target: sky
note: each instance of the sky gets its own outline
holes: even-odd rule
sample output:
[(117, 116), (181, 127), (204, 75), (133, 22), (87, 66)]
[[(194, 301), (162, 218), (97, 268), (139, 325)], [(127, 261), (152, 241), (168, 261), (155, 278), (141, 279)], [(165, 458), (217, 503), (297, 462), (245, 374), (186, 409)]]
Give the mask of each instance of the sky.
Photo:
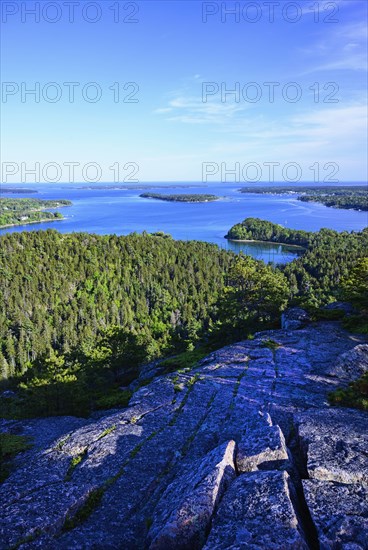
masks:
[(1, 44), (1, 152), (2, 182), (31, 183), (35, 181), (106, 181), (110, 182), (185, 181), (298, 181), (339, 182), (367, 181), (367, 0), (273, 1), (204, 2), (196, 0), (99, 1), (2, 1)]

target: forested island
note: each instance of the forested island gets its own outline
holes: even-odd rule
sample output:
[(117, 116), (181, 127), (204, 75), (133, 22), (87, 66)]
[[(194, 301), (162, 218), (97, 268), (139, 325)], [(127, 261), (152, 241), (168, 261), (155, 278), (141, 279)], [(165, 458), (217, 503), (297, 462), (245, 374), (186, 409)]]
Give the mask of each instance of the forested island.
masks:
[(307, 247), (312, 237), (313, 233), (302, 230), (296, 230), (284, 228), (283, 226), (257, 218), (250, 218), (252, 217), (246, 219), (242, 222), (234, 225), (225, 236), (226, 239), (237, 241), (260, 241), (274, 243), (293, 245), (303, 247)]
[(44, 222), (54, 221), (63, 219), (62, 213), (56, 212), (55, 213), (46, 211), (45, 209), (51, 209), (63, 207), (72, 205), (71, 201), (65, 200), (47, 200), (28, 198), (16, 199), (2, 198), (0, 201), (0, 228)]
[(358, 186), (284, 186), (244, 187), (239, 190), (243, 193), (266, 194), (288, 194), (297, 195), (297, 199), (304, 202), (315, 202), (323, 204), (329, 207), (367, 211), (368, 209), (368, 189), (367, 185), (362, 185)]
[(219, 200), (219, 197), (211, 194), (169, 194), (171, 195), (156, 193), (142, 193), (140, 197), (160, 200), (172, 202), (185, 202), (189, 203), (204, 202), (211, 202)]
[(0, 400), (0, 414), (5, 417), (63, 414), (88, 415), (92, 410), (124, 405), (129, 394), (119, 389), (138, 377), (141, 364), (182, 353), (183, 359), (169, 360), (168, 365), (177, 368), (225, 344), (240, 340), (257, 331), (279, 326), (281, 313), (286, 307), (298, 305), (312, 312), (337, 299), (347, 299), (357, 307), (357, 315), (347, 318), (347, 326), (364, 330), (368, 325), (368, 227), (360, 232), (337, 232), (325, 228), (315, 233), (289, 230), (262, 220), (248, 219), (240, 225), (246, 238), (283, 241), (304, 246), (306, 250), (300, 258), (285, 266), (267, 265), (248, 256), (234, 254), (207, 243), (177, 241), (165, 235), (133, 234), (126, 236), (100, 236), (83, 233), (61, 234), (54, 230), (7, 234), (0, 237), (0, 272), (2, 283), (0, 290), (0, 374), (5, 386), (16, 389), (16, 397)]

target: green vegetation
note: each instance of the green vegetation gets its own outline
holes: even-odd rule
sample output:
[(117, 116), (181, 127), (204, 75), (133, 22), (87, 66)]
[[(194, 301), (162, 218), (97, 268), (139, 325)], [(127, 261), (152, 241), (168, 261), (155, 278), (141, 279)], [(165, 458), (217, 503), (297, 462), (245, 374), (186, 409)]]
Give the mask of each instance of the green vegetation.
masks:
[[(366, 330), (368, 325), (368, 227), (360, 232), (337, 232), (325, 229), (315, 233), (290, 230), (269, 222), (250, 218), (232, 228), (229, 233), (252, 239), (278, 240), (305, 246), (304, 255), (285, 266), (272, 266), (243, 255), (237, 256), (206, 243), (174, 241), (161, 235), (135, 234), (124, 237), (83, 234), (62, 235), (54, 231), (8, 234), (0, 237), (0, 271), (2, 279), (0, 290), (0, 369), (3, 388), (13, 389), (16, 394), (0, 398), (0, 416), (7, 418), (25, 418), (35, 416), (65, 415), (88, 416), (93, 410), (127, 406), (132, 394), (127, 386), (140, 375), (142, 364), (158, 359), (165, 372), (177, 370), (188, 371), (211, 351), (227, 343), (246, 338), (256, 331), (279, 326), (281, 312), (290, 305), (299, 305), (308, 309), (315, 317), (342, 318), (343, 312), (319, 311), (321, 306), (340, 299), (350, 301), (357, 310), (356, 315), (343, 318), (344, 325), (353, 330)], [(276, 350), (276, 342), (266, 341), (265, 346)]]
[(171, 195), (156, 193), (144, 193), (139, 196), (143, 198), (148, 198), (166, 201), (173, 202), (188, 202), (192, 203), (197, 202), (212, 202), (220, 199), (219, 197), (211, 194), (169, 194)]
[(250, 257), (240, 255), (233, 263), (226, 276), (226, 284), (221, 299), (218, 304), (218, 320), (213, 332), (215, 339), (220, 342), (226, 335), (231, 340), (242, 338), (256, 327), (262, 328), (271, 327), (279, 321), (280, 314), (287, 306), (289, 295), (288, 281), (282, 272)]
[(15, 225), (24, 225), (32, 223), (37, 223), (45, 221), (51, 221), (63, 219), (63, 217), (59, 212), (54, 213), (45, 211), (46, 208), (58, 208), (71, 205), (72, 203), (66, 200), (47, 200), (24, 198), (18, 199), (0, 198), (0, 228)]
[(178, 371), (186, 371), (190, 370), (198, 365), (199, 361), (208, 355), (213, 349), (207, 345), (208, 346), (200, 346), (192, 350), (186, 351), (160, 362), (160, 367), (164, 367), (164, 373), (168, 373)]
[(329, 394), (329, 400), (332, 405), (351, 407), (364, 410), (368, 410), (368, 373), (365, 373), (361, 378), (349, 384), (349, 388), (341, 388)]
[(296, 194), (298, 200), (306, 202), (318, 202), (330, 207), (368, 211), (368, 189), (366, 185), (364, 186), (299, 186), (245, 187), (239, 190), (243, 193), (268, 194)]
[[(362, 299), (362, 293), (366, 287), (367, 274), (366, 262), (363, 258), (368, 256), (368, 227), (360, 232), (344, 232), (340, 233), (333, 230), (325, 229), (315, 232), (287, 229), (277, 224), (255, 218), (248, 218), (241, 223), (234, 225), (227, 234), (226, 238), (255, 240), (277, 242), (304, 246), (306, 250), (303, 255), (287, 265), (281, 268), (288, 281), (289, 293), (289, 299), (291, 303), (309, 308), (318, 308), (339, 298), (354, 302), (354, 292), (358, 291), (358, 298), (354, 303), (361, 308), (364, 303), (367, 307), (367, 302)], [(363, 264), (358, 263), (352, 283), (348, 282), (351, 269), (361, 260)]]
[(16, 435), (8, 433), (0, 433), (0, 483), (2, 482), (9, 476), (11, 468), (11, 460), (18, 454), (32, 447), (32, 445), (29, 438), (25, 436)]
[(276, 224), (256, 218), (247, 218), (242, 222), (235, 225), (230, 229), (225, 238), (232, 240), (251, 240), (273, 242), (299, 246), (304, 247), (308, 246), (313, 234), (302, 230), (294, 230), (285, 228), (280, 225)]
[(65, 477), (65, 481), (70, 481), (72, 477), (72, 475), (77, 466), (81, 463), (85, 456), (87, 452), (87, 449), (86, 449), (79, 454), (73, 457), (71, 461), (67, 472)]
[(262, 341), (261, 346), (262, 347), (267, 348), (273, 351), (274, 351), (280, 347), (282, 345), (280, 344), (274, 340), (269, 338), (270, 339), (264, 340)]
[(99, 505), (101, 501), (105, 491), (105, 487), (100, 487), (102, 488), (95, 489), (90, 492), (85, 502), (78, 510), (74, 516), (67, 518), (63, 526), (63, 531), (65, 532), (73, 529), (88, 519), (88, 518)]
[(177, 242), (170, 239), (145, 234), (123, 237), (82, 234), (65, 235), (50, 231), (7, 234), (0, 238), (0, 270), (2, 281), (0, 292), (0, 369), (3, 387), (16, 390), (15, 396), (0, 400), (0, 417), (15, 418), (69, 414), (85, 416), (95, 409), (126, 406), (131, 396), (128, 390), (119, 388), (129, 385), (139, 374), (141, 365), (151, 360), (193, 349), (212, 325), (218, 299), (224, 284), (224, 275), (235, 256), (206, 243), (192, 242)]

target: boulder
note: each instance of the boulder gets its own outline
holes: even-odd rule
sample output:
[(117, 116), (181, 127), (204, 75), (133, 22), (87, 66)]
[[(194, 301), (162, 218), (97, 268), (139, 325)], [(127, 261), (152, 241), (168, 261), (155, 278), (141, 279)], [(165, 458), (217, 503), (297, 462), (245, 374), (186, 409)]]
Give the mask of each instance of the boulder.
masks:
[(259, 470), (285, 468), (288, 463), (288, 454), (284, 436), (278, 425), (265, 427), (261, 430), (245, 435), (239, 443), (236, 456), (236, 463), (239, 472), (249, 472)]
[(294, 307), (296, 308), (291, 308), (285, 311), (282, 315), (281, 319), (282, 329), (285, 330), (296, 330), (304, 327), (310, 320), (308, 313), (304, 310), (300, 308)]

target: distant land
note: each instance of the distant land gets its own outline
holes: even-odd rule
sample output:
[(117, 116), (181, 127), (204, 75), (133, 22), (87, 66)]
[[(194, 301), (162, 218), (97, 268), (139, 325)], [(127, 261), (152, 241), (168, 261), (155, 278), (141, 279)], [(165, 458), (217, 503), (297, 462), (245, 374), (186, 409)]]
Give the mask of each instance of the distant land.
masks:
[(255, 188), (253, 187), (244, 187), (239, 190), (242, 193), (267, 194), (289, 194), (298, 195), (297, 199), (304, 202), (315, 202), (323, 204), (328, 207), (344, 209), (352, 209), (360, 211), (368, 211), (368, 185), (359, 185), (357, 186), (307, 186), (303, 187), (289, 186), (268, 186)]
[(34, 189), (20, 188), (5, 188), (0, 185), (0, 195), (4, 193), (8, 194), (9, 193), (13, 194), (38, 193), (38, 191)]
[(58, 212), (54, 213), (45, 211), (46, 208), (58, 208), (72, 205), (72, 202), (67, 200), (46, 200), (25, 198), (19, 199), (0, 198), (0, 228), (12, 227), (13, 226), (45, 222), (56, 221), (64, 219), (62, 215)]
[(157, 193), (144, 193), (139, 196), (143, 198), (148, 198), (172, 202), (186, 202), (190, 203), (203, 202), (211, 202), (216, 201), (220, 199), (218, 196), (210, 194), (171, 194), (169, 195)]
[[(72, 189), (93, 190), (99, 189), (102, 190), (133, 190), (156, 189), (167, 189), (168, 185), (161, 185), (163, 184), (157, 185), (148, 184), (128, 185), (121, 185), (115, 184), (117, 185), (99, 185), (76, 187)], [(173, 184), (175, 185), (170, 185), (170, 188), (179, 189), (188, 189), (201, 187), (200, 185), (190, 184), (177, 184), (179, 185)]]

